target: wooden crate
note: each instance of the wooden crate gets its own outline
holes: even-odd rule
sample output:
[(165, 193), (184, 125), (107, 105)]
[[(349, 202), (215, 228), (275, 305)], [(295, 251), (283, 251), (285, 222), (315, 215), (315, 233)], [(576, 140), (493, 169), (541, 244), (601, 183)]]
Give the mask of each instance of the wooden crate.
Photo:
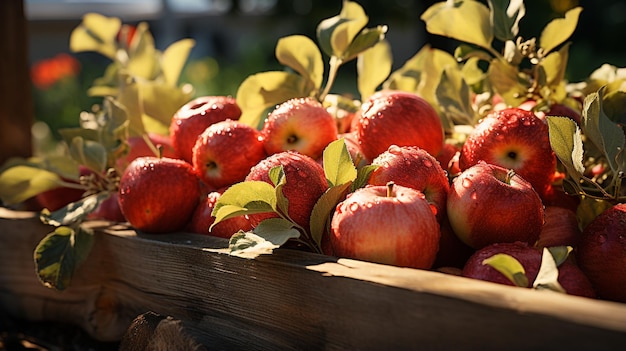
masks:
[(48, 320), (78, 324), (98, 340), (120, 340), (135, 317), (148, 311), (179, 319), (186, 334), (208, 349), (301, 350), (393, 350), (410, 349), (442, 350), (461, 349), (528, 350), (533, 349), (614, 350), (626, 346), (626, 304), (504, 286), (435, 272), (393, 267), (284, 249), (251, 260), (225, 254), (226, 240), (187, 233), (149, 235), (138, 233), (122, 225), (111, 226), (103, 222), (89, 222), (85, 224), (95, 229), (95, 245), (90, 256), (77, 272), (69, 289), (60, 292), (43, 287), (34, 275), (33, 248), (50, 229), (39, 222), (35, 213), (0, 210), (0, 308), (18, 317), (35, 321)]

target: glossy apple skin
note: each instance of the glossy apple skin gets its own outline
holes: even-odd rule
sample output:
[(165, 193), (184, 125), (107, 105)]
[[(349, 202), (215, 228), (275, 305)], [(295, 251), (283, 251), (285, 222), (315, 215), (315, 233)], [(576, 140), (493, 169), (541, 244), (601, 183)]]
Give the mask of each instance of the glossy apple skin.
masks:
[[(496, 254), (507, 254), (518, 260), (524, 268), (530, 287), (536, 278), (540, 268), (543, 254), (542, 249), (532, 247), (525, 243), (517, 242), (511, 243), (498, 243), (490, 245), (476, 251), (468, 260), (462, 270), (462, 276), (501, 284), (514, 286), (514, 284), (494, 268), (483, 263), (484, 260), (491, 257)], [(558, 281), (568, 294), (592, 298), (596, 298), (596, 293), (585, 273), (578, 267), (570, 257), (558, 267), (559, 273)]]
[(581, 268), (588, 276), (600, 297), (604, 299), (621, 302), (626, 302), (626, 204), (622, 203), (613, 206), (603, 212), (584, 228), (580, 242), (576, 249), (577, 260)]
[(541, 200), (530, 184), (517, 174), (510, 177), (509, 184), (505, 182), (508, 170), (482, 161), (461, 173), (452, 183), (447, 200), (447, 214), (451, 225), (455, 233), (461, 240), (474, 249), (478, 249), (494, 243), (522, 241), (531, 245), (535, 243), (539, 237), (544, 220), (544, 212)]
[(252, 127), (234, 120), (226, 120), (212, 124), (198, 137), (193, 149), (192, 164), (202, 181), (211, 189), (216, 190), (244, 180), (251, 168), (267, 156), (264, 147), (263, 140), (259, 131)]
[[(312, 158), (294, 151), (285, 151), (268, 156), (253, 167), (245, 180), (247, 181), (251, 180), (262, 181), (273, 184), (269, 177), (268, 172), (274, 167), (282, 165), (287, 183), (282, 188), (284, 195), (289, 202), (289, 217), (295, 222), (308, 231), (309, 229), (311, 211), (315, 205), (320, 196), (328, 189), (328, 185), (323, 168)], [(250, 216), (250, 220), (254, 226), (258, 225), (261, 221), (267, 218), (275, 217), (275, 214), (256, 214)]]
[(170, 138), (174, 149), (182, 159), (190, 163), (192, 162), (192, 150), (199, 135), (212, 124), (227, 119), (238, 120), (241, 115), (241, 110), (232, 96), (202, 96), (192, 100), (183, 106), (173, 115), (169, 129)]
[(105, 200), (91, 213), (87, 217), (88, 219), (101, 220), (106, 220), (116, 222), (126, 222), (126, 219), (121, 211), (119, 204), (119, 192), (112, 192), (110, 197)]
[(556, 158), (550, 144), (547, 124), (541, 120), (532, 112), (516, 108), (508, 108), (492, 113), (477, 124), (473, 133), (469, 135), (462, 148), (459, 159), (459, 168), (464, 170), (482, 161), (513, 170), (527, 181), (530, 182), (541, 197), (552, 182), (556, 166)]
[[(132, 136), (127, 139), (129, 151), (125, 158), (119, 158), (118, 163), (126, 161), (126, 165), (138, 157), (157, 156), (148, 145), (142, 136)], [(175, 158), (179, 158), (179, 156), (174, 149), (171, 139), (169, 136), (162, 135), (154, 133), (148, 133), (147, 137), (157, 149), (160, 145), (162, 148), (162, 157)]]
[(138, 230), (148, 233), (158, 233), (173, 232), (183, 229), (186, 225), (196, 207), (200, 197), (200, 181), (191, 165), (183, 160), (177, 159), (149, 157), (141, 157), (132, 161), (120, 178), (119, 195), (119, 202), (120, 208), (125, 217), (132, 226)]
[(403, 146), (391, 145), (386, 151), (382, 153), (373, 160), (371, 164), (380, 166), (372, 172), (368, 181), (369, 185), (385, 185), (392, 180), (397, 185), (401, 185), (415, 189), (421, 192), (425, 195), (428, 202), (434, 205), (434, 211), (439, 221), (444, 218), (446, 210), (446, 200), (449, 189), (449, 180), (447, 175), (435, 157), (434, 157), (425, 150), (414, 146)]
[(265, 144), (265, 149), (268, 155), (286, 151), (296, 151), (315, 159), (320, 158), (326, 146), (337, 139), (338, 129), (334, 117), (316, 100), (312, 98), (295, 98), (282, 103), (270, 112), (261, 131)]
[(440, 117), (433, 107), (424, 99), (416, 94), (398, 91), (386, 90), (374, 93), (362, 104), (356, 125), (356, 130), (361, 150), (367, 159), (372, 160), (385, 151), (392, 145), (405, 146), (418, 146), (433, 155), (438, 155), (444, 144), (444, 133)]
[(208, 193), (198, 204), (191, 218), (187, 228), (190, 232), (229, 239), (232, 235), (240, 230), (247, 231), (254, 229), (246, 216), (240, 216), (227, 219), (222, 221), (216, 225), (210, 230), (209, 229), (216, 219), (211, 215), (217, 201), (223, 192), (223, 190)]
[(581, 232), (575, 212), (567, 208), (556, 206), (545, 206), (544, 212), (545, 214), (545, 221), (538, 240), (535, 246), (540, 247), (566, 246), (577, 247), (581, 237)]
[(412, 188), (394, 185), (391, 196), (387, 196), (388, 186), (367, 186), (349, 194), (345, 200), (338, 204), (332, 217), (330, 243), (333, 252), (336, 256), (392, 265), (422, 269), (430, 269), (434, 262), (438, 249), (440, 234), (439, 224), (423, 194)]

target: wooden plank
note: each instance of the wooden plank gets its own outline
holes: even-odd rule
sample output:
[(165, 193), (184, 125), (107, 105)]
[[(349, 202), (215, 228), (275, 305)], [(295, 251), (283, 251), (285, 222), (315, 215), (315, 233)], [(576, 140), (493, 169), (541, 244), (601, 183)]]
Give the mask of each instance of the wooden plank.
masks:
[(387, 266), (284, 249), (252, 260), (234, 257), (224, 253), (226, 240), (191, 234), (145, 235), (120, 225), (110, 226), (101, 222), (89, 222), (96, 229), (94, 250), (75, 276), (71, 287), (62, 293), (42, 287), (35, 277), (32, 256), (33, 247), (49, 230), (30, 213), (2, 211), (0, 215), (0, 258), (13, 264), (0, 265), (0, 306), (18, 316), (36, 320), (55, 320), (76, 323), (100, 340), (119, 340), (135, 317), (149, 311), (180, 320), (187, 333), (207, 348), (271, 350), (282, 349), (434, 349), (497, 349), (518, 350), (557, 348), (609, 350), (626, 344), (626, 305), (617, 303), (510, 287), (433, 272)]

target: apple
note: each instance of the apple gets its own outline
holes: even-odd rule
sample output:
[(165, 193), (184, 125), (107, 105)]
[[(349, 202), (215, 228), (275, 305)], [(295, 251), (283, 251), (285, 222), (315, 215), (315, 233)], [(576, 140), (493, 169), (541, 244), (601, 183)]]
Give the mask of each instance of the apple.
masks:
[(460, 154), (461, 147), (455, 144), (451, 143), (444, 143), (442, 149), (438, 155), (435, 156), (441, 166), (448, 174), (455, 175), (461, 172), (456, 166), (455, 161), (458, 161), (458, 156), (456, 156)]
[[(136, 158), (147, 156), (159, 156), (150, 148), (143, 136), (132, 136), (127, 139), (129, 146), (129, 152), (126, 157), (126, 161), (129, 163)], [(150, 132), (146, 136), (157, 149), (160, 145), (162, 152), (160, 156), (171, 158), (179, 158), (179, 155), (175, 151), (170, 137), (168, 136)]]
[(430, 269), (434, 262), (438, 249), (440, 234), (439, 224), (423, 194), (414, 189), (391, 183), (387, 185), (370, 185), (359, 189), (348, 195), (346, 199), (338, 204), (331, 220), (330, 245), (335, 256), (405, 267), (421, 269)]
[(348, 132), (344, 133), (340, 133), (337, 138), (343, 138), (347, 149), (356, 168), (359, 169), (371, 163), (371, 160), (367, 160), (362, 153), (359, 146), (358, 142), (358, 138), (355, 132)]
[(413, 93), (390, 90), (383, 90), (375, 93), (362, 104), (356, 125), (356, 130), (361, 150), (367, 159), (372, 160), (385, 151), (392, 145), (405, 146), (416, 146), (422, 148), (432, 155), (438, 155), (444, 145), (444, 133), (440, 117), (434, 108), (423, 98)]
[(217, 201), (225, 189), (220, 189), (222, 190), (209, 192), (198, 204), (187, 227), (190, 232), (214, 236), (228, 239), (235, 233), (240, 230), (247, 231), (252, 230), (253, 228), (247, 216), (239, 216), (230, 218), (222, 221), (216, 225), (209, 231), (210, 226), (214, 223), (215, 219), (211, 214)]
[(124, 216), (131, 225), (138, 230), (148, 233), (161, 233), (178, 231), (184, 228), (191, 217), (200, 197), (200, 181), (193, 167), (188, 163), (179, 159), (148, 157), (139, 157), (130, 163), (120, 178), (119, 191), (119, 205)]
[[(530, 288), (535, 280), (540, 269), (543, 255), (542, 249), (536, 248), (521, 242), (513, 242), (511, 243), (497, 243), (489, 245), (476, 251), (468, 260), (462, 270), (462, 276), (470, 278), (493, 282), (499, 284), (516, 286), (516, 285), (497, 270), (491, 266), (483, 263), (483, 261), (497, 254), (507, 254), (518, 260), (524, 269)], [(558, 282), (568, 294), (592, 298), (596, 298), (596, 293), (585, 273), (576, 265), (572, 257), (568, 257), (558, 268), (559, 273)]]
[(190, 163), (192, 162), (192, 150), (199, 135), (212, 124), (227, 119), (238, 120), (241, 115), (241, 110), (232, 96), (202, 96), (192, 100), (184, 105), (173, 115), (169, 129), (170, 138), (174, 149), (182, 159)]
[(386, 151), (382, 153), (373, 160), (371, 164), (379, 166), (371, 174), (368, 181), (369, 185), (385, 185), (391, 181), (398, 185), (409, 187), (417, 190), (424, 194), (427, 201), (434, 206), (433, 210), (439, 221), (445, 216), (446, 206), (446, 199), (449, 188), (449, 180), (447, 174), (443, 169), (435, 157), (430, 154), (425, 150), (414, 146), (403, 146), (391, 145)]
[(543, 110), (536, 110), (537, 101), (533, 100), (528, 100), (517, 106), (520, 108), (525, 110), (534, 112), (540, 119), (544, 120), (548, 116), (560, 116), (567, 117), (575, 121), (579, 126), (581, 122), (581, 116), (579, 112), (568, 106), (564, 104), (560, 103), (554, 103), (549, 106)]
[[(35, 201), (43, 208), (45, 208), (53, 212), (64, 207), (70, 203), (75, 202), (81, 199), (85, 193), (87, 189), (75, 188), (67, 186), (61, 186), (41, 192), (35, 196)], [(78, 169), (79, 173), (79, 176), (84, 176), (94, 173), (90, 169), (80, 164)], [(76, 184), (78, 187), (80, 184), (78, 180), (61, 177), (62, 181)]]
[(458, 237), (454, 232), (449, 222), (447, 216), (440, 221), (440, 229), (441, 235), (439, 244), (439, 248), (433, 267), (439, 269), (443, 267), (461, 269), (469, 258), (476, 250), (470, 247), (458, 238)]
[(581, 269), (588, 275), (600, 298), (621, 302), (626, 302), (626, 203), (619, 203), (611, 207), (600, 214), (588, 225), (584, 229), (579, 244), (576, 249), (577, 259)]
[(250, 126), (234, 120), (217, 122), (207, 128), (197, 139), (192, 151), (192, 164), (202, 181), (211, 189), (216, 190), (244, 180), (251, 168), (267, 156), (260, 132), (256, 129)]
[(545, 206), (544, 212), (545, 214), (545, 222), (543, 226), (538, 240), (534, 246), (538, 247), (569, 246), (576, 247), (578, 244), (581, 236), (581, 232), (577, 219), (576, 212), (566, 208), (557, 206)]
[(544, 209), (540, 198), (529, 182), (513, 171), (481, 161), (475, 165), (463, 171), (452, 183), (447, 199), (447, 214), (451, 225), (455, 233), (461, 240), (474, 249), (479, 249), (493, 243), (522, 241), (533, 245), (539, 237), (544, 220)]
[(121, 211), (119, 204), (119, 192), (113, 192), (107, 199), (100, 203), (100, 205), (92, 212), (86, 217), (89, 219), (97, 220), (95, 219), (117, 222), (126, 222), (126, 219)]
[[(323, 168), (312, 158), (295, 151), (283, 151), (269, 156), (261, 161), (251, 169), (245, 180), (263, 181), (272, 184), (271, 180), (268, 173), (273, 168), (282, 165), (286, 181), (286, 184), (282, 187), (283, 194), (289, 202), (288, 215), (293, 221), (308, 231), (309, 229), (311, 211), (320, 197), (328, 188), (328, 183)], [(274, 214), (255, 214), (249, 216), (253, 226), (257, 225), (264, 219), (277, 216)]]
[(556, 157), (550, 145), (547, 124), (541, 120), (532, 112), (516, 108), (508, 108), (491, 114), (478, 123), (463, 145), (459, 159), (459, 168), (464, 170), (482, 161), (513, 170), (531, 184), (540, 196), (544, 194), (547, 187), (551, 184), (556, 166)]
[(268, 155), (286, 151), (296, 151), (315, 159), (320, 158), (327, 145), (333, 141), (337, 140), (338, 130), (334, 117), (316, 100), (312, 98), (294, 98), (282, 103), (269, 113), (261, 130), (264, 140), (265, 149)]

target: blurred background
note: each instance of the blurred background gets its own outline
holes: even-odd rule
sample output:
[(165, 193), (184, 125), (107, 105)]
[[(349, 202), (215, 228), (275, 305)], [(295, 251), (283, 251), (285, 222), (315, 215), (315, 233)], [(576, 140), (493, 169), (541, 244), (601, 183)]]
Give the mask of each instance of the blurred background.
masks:
[[(45, 122), (53, 130), (63, 127), (76, 125), (80, 111), (88, 109), (95, 102), (84, 93), (94, 79), (102, 75), (108, 61), (99, 54), (84, 53), (74, 54), (69, 52), (69, 36), (86, 12), (97, 12), (107, 16), (119, 17), (124, 23), (135, 24), (141, 21), (147, 22), (156, 41), (157, 48), (162, 50), (175, 41), (187, 37), (195, 39), (196, 43), (181, 80), (194, 85), (197, 95), (235, 95), (238, 86), (248, 75), (266, 70), (281, 69), (274, 56), (274, 48), (278, 39), (287, 35), (302, 34), (314, 39), (317, 23), (340, 12), (342, 0), (48, 0), (24, 0), (25, 11), (28, 22), (29, 52), (36, 120)], [(534, 0), (525, 2), (526, 14), (520, 24), (520, 34), (527, 38), (539, 36), (544, 26), (553, 18), (561, 16), (576, 5), (584, 8), (572, 40), (567, 78), (571, 83), (583, 80), (604, 62), (620, 67), (626, 66), (626, 0)], [(428, 35), (420, 16), (434, 1), (402, 0), (358, 0), (370, 18), (368, 27), (383, 24), (390, 26), (387, 36), (393, 50), (394, 68), (398, 68), (426, 44), (452, 52), (458, 43), (440, 37)], [(354, 76), (356, 69), (353, 62), (342, 68), (333, 90), (348, 93), (356, 90)]]

